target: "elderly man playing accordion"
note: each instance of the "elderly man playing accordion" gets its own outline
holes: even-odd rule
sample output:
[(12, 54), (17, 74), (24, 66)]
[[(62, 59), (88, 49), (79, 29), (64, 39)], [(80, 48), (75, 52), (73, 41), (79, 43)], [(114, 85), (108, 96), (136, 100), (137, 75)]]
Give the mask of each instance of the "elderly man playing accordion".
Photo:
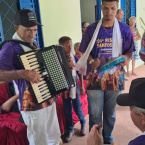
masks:
[[(40, 79), (37, 73), (32, 71), (26, 71), (30, 73), (31, 73), (30, 78), (26, 75), (20, 75), (20, 71), (18, 70), (23, 69), (17, 56), (32, 50), (29, 47), (25, 46), (13, 41), (9, 41), (3, 45), (0, 55), (0, 68), (1, 70), (6, 70), (7, 76), (12, 75), (9, 79), (19, 79), (14, 81), (16, 82), (19, 91), (20, 109), (24, 122), (27, 126), (27, 135), (30, 145), (59, 145), (60, 139), (60, 131), (57, 117), (56, 110), (55, 102), (53, 102), (53, 97), (49, 100), (47, 100), (42, 103), (38, 104), (34, 101), (34, 97), (29, 90), (29, 86), (26, 81), (26, 80), (34, 82), (32, 83), (36, 83), (40, 81)], [(41, 25), (37, 22), (36, 14), (31, 10), (27, 9), (21, 9), (16, 15), (15, 26), (14, 26), (16, 31), (14, 35), (13, 34), (13, 39), (19, 40), (27, 43), (30, 44), (36, 49), (38, 48), (36, 44), (34, 42), (34, 38), (36, 34), (37, 30), (37, 25)], [(37, 80), (31, 78), (32, 74), (33, 72)], [(17, 77), (13, 77), (15, 76), (13, 75), (18, 73), (19, 74)], [(8, 71), (12, 71), (10, 70), (15, 71), (12, 73)], [(25, 72), (22, 70), (23, 74)]]

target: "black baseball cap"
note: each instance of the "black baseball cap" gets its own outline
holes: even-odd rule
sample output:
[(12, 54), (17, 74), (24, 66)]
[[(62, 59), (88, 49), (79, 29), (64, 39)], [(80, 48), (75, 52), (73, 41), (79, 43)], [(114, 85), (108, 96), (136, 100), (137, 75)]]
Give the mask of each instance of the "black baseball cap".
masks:
[(15, 25), (21, 25), (25, 27), (32, 27), (36, 25), (40, 25), (42, 24), (38, 23), (37, 18), (35, 12), (29, 9), (21, 9), (21, 11), (20, 9), (16, 15), (15, 21)]
[(117, 104), (121, 106), (134, 106), (145, 109), (145, 78), (138, 78), (133, 80), (132, 81), (130, 87), (129, 93), (120, 94), (117, 98)]

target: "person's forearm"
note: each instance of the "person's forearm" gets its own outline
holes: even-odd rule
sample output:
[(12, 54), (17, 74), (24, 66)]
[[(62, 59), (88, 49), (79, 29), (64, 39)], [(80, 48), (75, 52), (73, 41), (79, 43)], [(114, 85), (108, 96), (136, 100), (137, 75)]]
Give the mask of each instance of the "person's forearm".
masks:
[(135, 38), (134, 36), (134, 41), (136, 41), (141, 40), (141, 36), (136, 36)]
[(0, 81), (6, 81), (4, 82), (18, 79), (23, 79), (24, 77), (22, 73), (23, 70), (9, 71), (1, 70), (0, 68)]
[(1, 109), (6, 112), (8, 112), (12, 109), (11, 108), (15, 101), (17, 101), (18, 97), (19, 99), (19, 94), (16, 95), (12, 97), (2, 104)]
[(137, 40), (141, 40), (141, 36), (137, 36)]
[(82, 87), (84, 87), (83, 82), (83, 75), (79, 74), (78, 75), (80, 80), (81, 86)]
[(25, 80), (29, 81), (33, 83), (39, 83), (40, 81), (40, 75), (36, 72), (38, 71), (30, 70), (20, 70), (10, 71), (0, 70), (0, 82), (5, 81), (5, 82), (8, 81), (20, 79), (27, 79)]

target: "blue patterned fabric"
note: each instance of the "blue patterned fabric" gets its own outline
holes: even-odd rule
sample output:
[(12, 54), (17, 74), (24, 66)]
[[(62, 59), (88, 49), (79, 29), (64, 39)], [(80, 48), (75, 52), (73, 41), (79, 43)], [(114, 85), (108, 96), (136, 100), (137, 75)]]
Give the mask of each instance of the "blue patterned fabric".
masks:
[[(138, 43), (139, 42), (135, 41), (134, 40), (135, 50), (132, 54), (132, 60), (133, 60), (136, 59), (134, 60), (139, 59), (138, 48)], [(137, 31), (135, 27), (135, 31), (132, 33), (134, 33), (134, 37), (137, 36)]]

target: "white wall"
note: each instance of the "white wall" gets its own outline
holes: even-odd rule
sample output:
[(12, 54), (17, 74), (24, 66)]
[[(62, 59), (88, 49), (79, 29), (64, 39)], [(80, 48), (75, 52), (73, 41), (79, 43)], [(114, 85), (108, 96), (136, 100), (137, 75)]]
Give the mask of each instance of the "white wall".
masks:
[(45, 26), (43, 26), (43, 30), (44, 42), (45, 46), (53, 45), (54, 44), (58, 44), (58, 39), (63, 36), (68, 36), (72, 38), (73, 43), (80, 42), (81, 40), (82, 35), (81, 28), (81, 22), (80, 5), (80, 1), (78, 0), (41, 0), (39, 2), (40, 4), (40, 8), (42, 24)]

